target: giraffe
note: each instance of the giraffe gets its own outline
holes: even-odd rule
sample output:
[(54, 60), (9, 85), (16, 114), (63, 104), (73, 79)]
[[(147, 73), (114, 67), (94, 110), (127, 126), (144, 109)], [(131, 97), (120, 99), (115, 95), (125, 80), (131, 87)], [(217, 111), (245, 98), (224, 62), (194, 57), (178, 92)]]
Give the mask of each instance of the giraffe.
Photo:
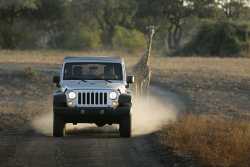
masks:
[(135, 87), (134, 87), (136, 95), (140, 96), (146, 93), (147, 93), (149, 85), (150, 85), (151, 74), (150, 61), (151, 52), (153, 39), (155, 32), (155, 28), (154, 26), (150, 26), (148, 27), (149, 31), (149, 39), (148, 41), (146, 53), (142, 55), (142, 56), (137, 63), (133, 68), (133, 70), (135, 77)]

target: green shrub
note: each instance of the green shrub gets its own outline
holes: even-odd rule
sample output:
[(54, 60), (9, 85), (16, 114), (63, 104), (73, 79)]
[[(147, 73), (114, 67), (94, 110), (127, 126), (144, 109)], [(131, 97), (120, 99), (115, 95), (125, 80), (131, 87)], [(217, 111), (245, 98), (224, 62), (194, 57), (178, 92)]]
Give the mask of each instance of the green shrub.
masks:
[(89, 28), (84, 28), (80, 30), (80, 37), (83, 43), (82, 42), (82, 47), (86, 49), (96, 49), (101, 47), (102, 46), (101, 37), (101, 31), (99, 30), (93, 30)]
[(195, 37), (182, 49), (181, 53), (183, 54), (190, 55), (190, 54), (194, 55), (217, 56), (239, 56), (245, 51), (249, 48), (248, 26), (243, 24), (238, 24), (230, 22), (214, 22), (216, 23), (207, 22), (202, 25), (199, 30)]
[(119, 49), (128, 51), (133, 52), (141, 49), (145, 47), (146, 45), (146, 40), (143, 33), (137, 30), (130, 30), (123, 27), (118, 26), (115, 28), (115, 32), (114, 35), (112, 39), (112, 44), (115, 49)]
[(97, 49), (101, 47), (102, 46), (101, 39), (101, 34), (100, 30), (91, 29), (86, 27), (87, 28), (82, 28), (79, 30), (74, 30), (66, 32), (63, 33), (63, 34), (58, 37), (57, 42), (59, 46), (56, 46), (65, 49)]
[(11, 25), (7, 24), (1, 23), (0, 30), (0, 46), (5, 49), (17, 49), (35, 48), (36, 41), (38, 37), (33, 33), (34, 27), (31, 25), (28, 26), (27, 22), (18, 20), (16, 22)]
[(24, 73), (24, 76), (30, 79), (34, 79), (39, 78), (39, 74), (40, 76), (39, 71), (36, 70), (30, 67), (26, 67), (24, 70), (23, 75)]

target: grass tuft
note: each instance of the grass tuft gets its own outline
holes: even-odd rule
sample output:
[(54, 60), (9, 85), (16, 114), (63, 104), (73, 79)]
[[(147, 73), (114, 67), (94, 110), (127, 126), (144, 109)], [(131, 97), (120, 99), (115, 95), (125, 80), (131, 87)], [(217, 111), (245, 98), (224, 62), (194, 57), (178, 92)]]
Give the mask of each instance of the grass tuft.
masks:
[(184, 116), (178, 121), (172, 124), (168, 125), (162, 130), (161, 137), (161, 144), (172, 147), (179, 153), (185, 153), (189, 154), (199, 161), (202, 166), (221, 167), (230, 167), (234, 166), (243, 167), (248, 167), (250, 163), (249, 155), (250, 149), (250, 123), (245, 121), (235, 120), (230, 120), (213, 116), (197, 116), (191, 114)]
[(24, 75), (25, 76), (28, 78), (39, 78), (39, 71), (36, 70), (30, 67), (26, 67), (25, 69), (24, 67), (24, 73), (23, 71)]

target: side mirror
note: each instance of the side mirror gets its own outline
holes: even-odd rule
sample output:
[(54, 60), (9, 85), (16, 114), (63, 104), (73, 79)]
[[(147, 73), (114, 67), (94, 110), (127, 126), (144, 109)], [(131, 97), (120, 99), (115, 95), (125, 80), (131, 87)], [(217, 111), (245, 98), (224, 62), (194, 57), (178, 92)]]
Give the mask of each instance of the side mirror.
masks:
[(127, 83), (129, 84), (133, 84), (135, 81), (135, 77), (133, 76), (127, 76)]
[(60, 80), (60, 76), (53, 76), (53, 83), (55, 83), (58, 88), (59, 86)]

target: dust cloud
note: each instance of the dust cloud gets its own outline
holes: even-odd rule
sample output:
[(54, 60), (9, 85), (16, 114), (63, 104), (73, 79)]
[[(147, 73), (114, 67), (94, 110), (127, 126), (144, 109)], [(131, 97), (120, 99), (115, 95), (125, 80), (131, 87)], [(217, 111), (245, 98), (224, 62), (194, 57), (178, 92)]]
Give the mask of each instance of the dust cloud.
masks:
[(31, 123), (32, 128), (39, 133), (40, 133), (46, 136), (52, 136), (53, 120), (53, 114), (52, 112), (50, 113), (43, 114), (34, 119)]
[[(132, 130), (133, 136), (148, 134), (152, 133), (161, 129), (163, 125), (175, 120), (178, 114), (181, 110), (181, 106), (184, 106), (180, 102), (178, 98), (173, 94), (162, 90), (158, 88), (152, 88), (151, 91), (152, 92), (150, 96), (143, 98), (136, 98), (133, 100), (132, 117)], [(47, 136), (52, 136), (53, 116), (51, 112), (46, 114), (42, 115), (32, 121), (32, 126), (37, 132)], [(93, 124), (78, 124), (76, 127), (71, 124), (67, 124), (66, 129), (68, 131), (75, 130), (79, 130), (83, 132), (91, 130), (94, 132), (106, 132), (108, 133), (114, 131), (118, 133), (118, 125), (108, 126), (103, 127), (105, 128), (98, 128)]]
[(177, 111), (173, 105), (168, 102), (165, 101), (165, 103), (154, 96), (149, 96), (151, 97), (143, 98), (138, 98), (134, 101), (133, 106), (134, 104), (132, 111), (133, 112), (132, 117), (132, 125), (133, 135), (140, 135), (152, 133), (161, 129), (163, 125), (164, 125), (172, 121), (175, 121), (177, 115)]

